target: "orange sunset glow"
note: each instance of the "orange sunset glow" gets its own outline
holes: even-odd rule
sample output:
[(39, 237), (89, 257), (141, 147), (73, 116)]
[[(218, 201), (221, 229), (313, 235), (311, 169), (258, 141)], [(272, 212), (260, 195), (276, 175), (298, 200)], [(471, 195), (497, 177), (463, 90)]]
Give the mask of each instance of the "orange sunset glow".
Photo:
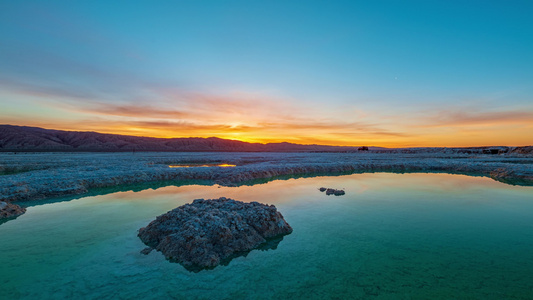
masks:
[[(362, 111), (350, 105), (330, 108), (319, 103), (307, 106), (297, 100), (287, 101), (263, 97), (258, 102), (246, 102), (247, 96), (241, 93), (231, 96), (219, 97), (195, 96), (174, 107), (172, 100), (161, 102), (160, 106), (140, 104), (126, 104), (120, 105), (99, 103), (87, 105), (75, 105), (68, 102), (52, 101), (31, 98), (45, 112), (34, 117), (33, 112), (20, 112), (18, 117), (4, 117), (7, 123), (73, 131), (94, 131), (104, 133), (166, 138), (183, 137), (214, 137), (258, 143), (270, 143), (287, 142), (303, 144), (315, 144), (348, 146), (371, 145), (386, 147), (404, 147), (433, 146), (443, 147), (456, 146), (523, 145), (532, 143), (530, 134), (533, 130), (533, 113), (518, 111), (469, 112), (458, 109), (439, 111), (410, 111), (403, 113), (395, 113), (389, 109)], [(247, 97), (258, 99), (256, 94)], [(28, 121), (21, 122), (21, 117)]]
[[(187, 137), (213, 137), (259, 143), (283, 142), (349, 146), (416, 147), (520, 146), (533, 144), (533, 59), (530, 38), (530, 19), (514, 14), (512, 18), (497, 14), (499, 19), (476, 13), (477, 21), (467, 12), (449, 11), (454, 17), (425, 18), (431, 14), (405, 14), (377, 7), (370, 9), (376, 20), (352, 7), (339, 10), (334, 5), (326, 16), (321, 9), (289, 7), (275, 9), (279, 22), (264, 13), (250, 14), (218, 5), (208, 8), (183, 5), (162, 10), (142, 22), (128, 14), (110, 16), (82, 5), (54, 6), (35, 5), (31, 10), (17, 8), (14, 4), (12, 16), (3, 18), (0, 59), (0, 123), (62, 130), (83, 131), (164, 138)], [(188, 18), (178, 18), (166, 11), (189, 11)], [(117, 8), (109, 3), (108, 12)]]

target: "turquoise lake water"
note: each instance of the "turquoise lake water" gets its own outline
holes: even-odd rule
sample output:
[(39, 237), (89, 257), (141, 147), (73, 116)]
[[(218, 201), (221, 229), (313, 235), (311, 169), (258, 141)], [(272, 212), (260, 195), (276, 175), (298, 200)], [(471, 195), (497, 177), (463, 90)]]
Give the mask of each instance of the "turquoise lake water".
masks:
[[(149, 299), (165, 297), (171, 299), (533, 299), (533, 187), (510, 186), (486, 178), (441, 174), (400, 174), (374, 173), (341, 176), (278, 180), (254, 186), (226, 187), (192, 185), (116, 193), (29, 207), (26, 214), (0, 226), (0, 299)], [(145, 246), (136, 236), (138, 228), (145, 226), (158, 215), (197, 198), (217, 198), (223, 196), (243, 201), (256, 201), (275, 205), (295, 231), (283, 239), (275, 250), (262, 251), (254, 250), (245, 257), (238, 257), (225, 266), (192, 274), (179, 264), (166, 261), (160, 252), (152, 251), (148, 256), (139, 253)], [(346, 196), (327, 196), (316, 189), (322, 187), (345, 188)]]

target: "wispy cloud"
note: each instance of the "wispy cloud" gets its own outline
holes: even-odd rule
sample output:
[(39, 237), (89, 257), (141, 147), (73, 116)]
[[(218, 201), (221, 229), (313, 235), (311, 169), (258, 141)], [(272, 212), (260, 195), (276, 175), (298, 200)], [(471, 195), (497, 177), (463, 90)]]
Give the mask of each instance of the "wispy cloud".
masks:
[(201, 124), (184, 121), (177, 121), (173, 122), (169, 121), (135, 121), (133, 122), (123, 122), (122, 125), (134, 126), (142, 128), (146, 128), (152, 130), (175, 130), (177, 134), (177, 132), (181, 131), (185, 131), (189, 133), (199, 132), (203, 134), (207, 133), (218, 132), (246, 132), (260, 129), (260, 127), (249, 126), (245, 125), (240, 125), (216, 124)]
[(421, 126), (427, 127), (458, 127), (484, 125), (489, 126), (500, 126), (514, 124), (533, 124), (533, 111), (523, 110), (490, 111), (468, 111), (446, 110), (437, 113), (429, 118), (426, 118), (426, 123)]
[(286, 120), (285, 122), (275, 123), (260, 123), (259, 125), (266, 129), (277, 130), (293, 130), (307, 133), (315, 133), (313, 132), (324, 134), (348, 137), (353, 138), (361, 137), (363, 135), (372, 135), (395, 136), (400, 137), (408, 135), (398, 131), (390, 131), (382, 128), (377, 124), (358, 122), (346, 122), (340, 121), (320, 122), (316, 122), (311, 119), (303, 121), (296, 121)]
[(77, 108), (81, 112), (112, 116), (119, 116), (139, 118), (154, 118), (173, 119), (186, 118), (192, 116), (188, 113), (170, 109), (166, 109), (145, 105), (122, 105), (99, 103), (90, 105), (89, 107), (83, 107)]
[[(273, 141), (277, 142), (286, 141), (308, 143), (313, 141), (331, 144), (357, 145), (359, 140), (378, 136), (396, 138), (406, 137), (406, 134), (400, 131), (392, 131), (376, 122), (355, 121), (351, 119), (346, 120), (313, 108), (298, 106), (278, 98), (252, 93), (238, 92), (227, 95), (217, 95), (173, 89), (170, 98), (167, 93), (170, 88), (165, 88), (165, 94), (156, 89), (152, 90), (153, 99), (150, 105), (134, 102), (124, 102), (120, 104), (97, 101), (84, 101), (79, 98), (61, 98), (54, 100), (38, 100), (47, 104), (51, 107), (83, 114), (84, 119), (79, 121), (77, 126), (87, 130), (149, 136), (174, 137), (200, 136), (204, 137), (213, 136), (259, 142)], [(51, 96), (56, 94), (56, 90), (41, 90), (40, 93)]]
[(30, 82), (26, 82), (22, 80), (15, 80), (11, 78), (3, 77), (0, 73), (0, 87), (4, 90), (10, 91), (18, 94), (30, 96), (38, 98), (51, 98), (69, 100), (84, 100), (86, 101), (97, 96), (86, 92), (84, 92), (74, 88), (68, 88), (56, 86), (50, 86), (45, 84)]
[[(390, 146), (431, 145), (468, 145), (474, 141), (488, 140), (492, 144), (517, 144), (525, 138), (500, 132), (502, 127), (514, 125), (533, 129), (533, 109), (481, 110), (474, 107), (436, 110), (430, 112), (401, 114), (389, 109), (381, 111), (362, 111), (357, 106), (333, 107), (326, 104), (322, 107), (307, 105), (303, 99), (291, 99), (260, 92), (235, 91), (231, 92), (219, 92), (207, 89), (191, 89), (174, 82), (155, 82), (130, 74), (118, 74), (51, 55), (47, 64), (30, 59), (25, 63), (28, 69), (33, 62), (39, 65), (40, 70), (50, 69), (46, 76), (35, 74), (27, 76), (9, 76), (9, 72), (0, 71), (0, 88), (21, 95), (31, 96), (37, 102), (59, 112), (74, 112), (80, 116), (77, 122), (52, 120), (39, 116), (32, 120), (25, 120), (22, 125), (34, 125), (67, 130), (90, 130), (103, 132), (163, 137), (214, 136), (258, 142), (287, 142), (350, 145), (386, 145)], [(52, 67), (60, 68), (60, 73), (72, 76), (73, 80), (67, 77), (54, 79)], [(490, 132), (478, 127), (489, 128)]]

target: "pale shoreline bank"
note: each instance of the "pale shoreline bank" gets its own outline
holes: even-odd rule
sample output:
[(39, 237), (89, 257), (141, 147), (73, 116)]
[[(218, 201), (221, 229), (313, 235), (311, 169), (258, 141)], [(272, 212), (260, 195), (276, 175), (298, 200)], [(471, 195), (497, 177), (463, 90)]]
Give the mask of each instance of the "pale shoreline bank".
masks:
[[(142, 153), (34, 153), (17, 154), (0, 153), (0, 201), (17, 202), (48, 199), (63, 196), (84, 194), (93, 189), (162, 181), (202, 180), (212, 184), (231, 186), (258, 179), (267, 179), (282, 176), (297, 176), (317, 174), (329, 174), (379, 172), (440, 172), (454, 174), (485, 176), (504, 183), (529, 186), (533, 185), (533, 155), (478, 155), (439, 153), (416, 154), (394, 153), (201, 153), (142, 152)], [(222, 163), (236, 165), (235, 167), (205, 167), (171, 168), (168, 165), (183, 164), (203, 164), (206, 163)]]

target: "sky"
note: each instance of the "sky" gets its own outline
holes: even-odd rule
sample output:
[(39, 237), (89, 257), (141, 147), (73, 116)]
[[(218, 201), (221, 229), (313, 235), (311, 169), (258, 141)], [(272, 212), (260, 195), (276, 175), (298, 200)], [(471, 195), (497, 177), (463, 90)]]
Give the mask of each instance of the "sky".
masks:
[(520, 146), (533, 145), (533, 1), (432, 1), (254, 1), (201, 1), (53, 1), (0, 0), (0, 123), (58, 129), (159, 137), (217, 137), (253, 142), (287, 142), (310, 144), (393, 147)]

